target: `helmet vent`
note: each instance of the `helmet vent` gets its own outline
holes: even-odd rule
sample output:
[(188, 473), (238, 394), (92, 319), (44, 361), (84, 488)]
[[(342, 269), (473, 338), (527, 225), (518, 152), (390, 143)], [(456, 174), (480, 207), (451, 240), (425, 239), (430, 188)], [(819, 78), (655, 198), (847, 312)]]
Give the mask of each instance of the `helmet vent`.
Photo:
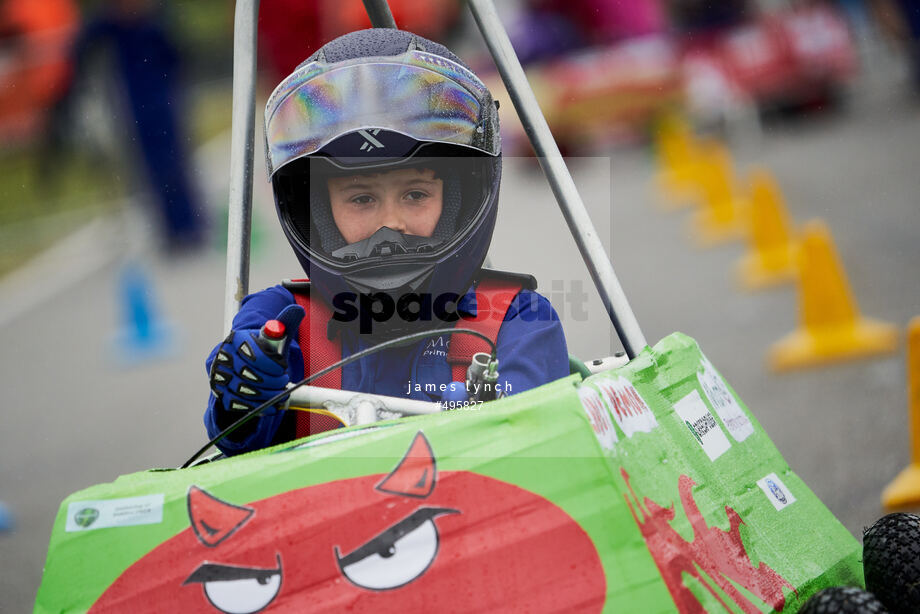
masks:
[(332, 63), (365, 57), (375, 57), (398, 56), (414, 49), (434, 54), (448, 59), (465, 67), (467, 66), (452, 52), (442, 45), (429, 41), (431, 49), (420, 46), (417, 35), (406, 31), (387, 28), (373, 28), (346, 34), (326, 44), (306, 60), (301, 66), (313, 61), (322, 61)]

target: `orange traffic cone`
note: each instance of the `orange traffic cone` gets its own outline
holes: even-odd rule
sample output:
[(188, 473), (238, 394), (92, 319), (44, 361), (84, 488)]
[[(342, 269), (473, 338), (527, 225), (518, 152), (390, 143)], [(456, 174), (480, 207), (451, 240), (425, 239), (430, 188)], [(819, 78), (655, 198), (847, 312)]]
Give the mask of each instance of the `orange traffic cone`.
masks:
[(750, 199), (750, 242), (748, 251), (737, 264), (737, 276), (742, 286), (748, 289), (758, 289), (794, 280), (796, 274), (795, 257), (795, 248), (790, 229), (789, 218), (782, 195), (772, 175), (763, 168), (752, 172), (749, 179)]
[(854, 299), (828, 229), (822, 221), (816, 220), (808, 223), (804, 229), (797, 259), (799, 278), (799, 306), (801, 323), (799, 329), (774, 344), (770, 350), (769, 361), (774, 370), (784, 370), (894, 351), (897, 345), (897, 333), (894, 326), (862, 317)]
[(908, 386), (908, 423), (911, 441), (911, 462), (885, 489), (882, 494), (882, 503), (887, 509), (920, 505), (920, 316), (912, 319), (908, 326), (907, 370)]
[(660, 122), (656, 128), (656, 141), (659, 169), (656, 182), (666, 209), (676, 209), (694, 205), (700, 197), (697, 178), (698, 168), (698, 147), (689, 125), (683, 120), (675, 116), (670, 116)]
[(699, 166), (698, 174), (704, 197), (703, 206), (693, 217), (693, 229), (699, 243), (704, 246), (708, 246), (744, 237), (748, 227), (744, 220), (747, 204), (740, 196), (736, 187), (733, 172), (733, 166), (730, 153), (724, 145), (714, 143), (706, 146), (703, 150), (703, 158)]

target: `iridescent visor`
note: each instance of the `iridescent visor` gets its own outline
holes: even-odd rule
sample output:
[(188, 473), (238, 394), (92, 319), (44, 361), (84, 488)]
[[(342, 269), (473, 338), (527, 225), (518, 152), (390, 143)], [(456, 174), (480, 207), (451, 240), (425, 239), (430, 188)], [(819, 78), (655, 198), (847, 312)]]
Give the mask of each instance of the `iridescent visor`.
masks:
[(382, 129), (402, 133), (419, 141), (447, 143), (471, 147), (492, 155), (499, 154), (498, 126), (484, 125), (481, 110), (492, 103), (491, 96), (475, 75), (455, 63), (414, 50), (397, 58), (377, 58), (338, 63), (330, 71), (330, 65), (319, 62), (309, 64), (280, 84), (266, 105), (266, 132), (270, 173), (292, 160), (314, 153), (336, 137), (362, 129)]

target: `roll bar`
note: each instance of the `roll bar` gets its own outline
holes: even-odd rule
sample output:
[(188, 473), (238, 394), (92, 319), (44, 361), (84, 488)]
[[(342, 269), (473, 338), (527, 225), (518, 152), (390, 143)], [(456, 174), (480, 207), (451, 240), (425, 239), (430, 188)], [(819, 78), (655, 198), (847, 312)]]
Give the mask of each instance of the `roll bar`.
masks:
[[(633, 359), (647, 343), (571, 176), (491, 0), (465, 0), (491, 53), (560, 208), (628, 357)], [(234, 29), (233, 106), (232, 118), (229, 216), (224, 328), (228, 332), (241, 300), (248, 293), (254, 147), (254, 123), (257, 20), (260, 0), (236, 0)], [(362, 0), (374, 27), (397, 27), (386, 0)]]

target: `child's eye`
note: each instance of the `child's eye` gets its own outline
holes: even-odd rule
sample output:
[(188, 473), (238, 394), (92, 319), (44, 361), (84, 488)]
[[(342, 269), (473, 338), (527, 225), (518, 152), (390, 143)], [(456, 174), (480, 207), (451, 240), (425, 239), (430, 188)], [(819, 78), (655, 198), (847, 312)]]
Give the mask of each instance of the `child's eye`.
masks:
[(357, 205), (367, 205), (373, 202), (373, 197), (366, 194), (362, 194), (351, 198), (350, 202)]
[(418, 201), (423, 200), (429, 196), (426, 192), (419, 190), (411, 190), (406, 195), (406, 199), (412, 201)]

